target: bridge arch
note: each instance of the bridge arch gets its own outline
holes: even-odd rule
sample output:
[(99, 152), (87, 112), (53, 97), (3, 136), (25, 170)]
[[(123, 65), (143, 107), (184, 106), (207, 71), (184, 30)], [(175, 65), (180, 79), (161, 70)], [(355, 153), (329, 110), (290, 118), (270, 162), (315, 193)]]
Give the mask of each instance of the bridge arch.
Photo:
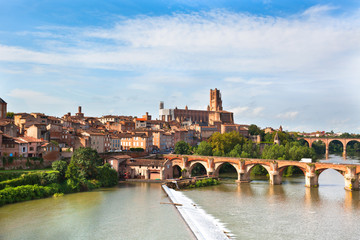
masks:
[(172, 166), (172, 170), (173, 178), (180, 178), (182, 174), (182, 170), (180, 166), (176, 164)]
[(297, 164), (293, 163), (295, 164), (287, 164), (280, 167), (279, 166), (278, 172), (279, 170), (279, 175), (282, 176), (283, 176), (284, 173), (287, 168), (291, 167), (295, 167), (301, 170), (305, 177), (306, 173), (306, 168), (305, 168), (301, 166), (299, 165), (301, 164)]
[(360, 140), (358, 139), (348, 139), (348, 141), (346, 141), (345, 148), (345, 152), (347, 150), (348, 146), (349, 143), (354, 142), (360, 143)]
[(196, 166), (202, 166), (202, 169), (206, 170), (203, 172), (207, 175), (208, 175), (207, 164), (207, 162), (203, 161), (191, 161), (190, 164), (189, 169), (189, 173), (191, 177), (195, 176), (193, 175), (193, 171)]
[(268, 175), (270, 175), (270, 172), (271, 170), (269, 165), (259, 163), (255, 163), (253, 164), (249, 164), (245, 166), (246, 168), (247, 175), (246, 178), (250, 180), (251, 171), (253, 170), (255, 166), (259, 165), (266, 169)]
[(233, 162), (223, 161), (225, 162), (216, 163), (215, 165), (215, 169), (213, 174), (218, 177), (220, 173), (220, 169), (226, 165), (228, 164), (232, 166), (232, 167), (236, 172), (238, 176), (237, 176), (239, 179), (239, 168), (238, 164), (232, 163)]

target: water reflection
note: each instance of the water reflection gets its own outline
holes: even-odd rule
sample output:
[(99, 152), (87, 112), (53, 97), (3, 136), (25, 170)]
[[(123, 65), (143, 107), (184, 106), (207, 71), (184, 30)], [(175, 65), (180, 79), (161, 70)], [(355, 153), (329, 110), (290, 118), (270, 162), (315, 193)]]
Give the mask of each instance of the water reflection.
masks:
[(316, 205), (320, 204), (321, 201), (319, 193), (319, 189), (317, 188), (311, 188), (305, 187), (305, 196), (304, 194), (305, 205), (309, 207), (312, 207)]
[(347, 211), (351, 212), (356, 209), (359, 209), (360, 207), (360, 192), (358, 191), (353, 192), (349, 191), (345, 191), (344, 207)]
[(270, 185), (269, 183), (268, 192), (267, 190), (267, 195), (271, 201), (272, 202), (286, 201), (286, 194), (282, 185)]
[(238, 193), (237, 195), (241, 197), (241, 196), (245, 196), (250, 197), (254, 196), (254, 193), (252, 187), (250, 183), (238, 183), (237, 186), (237, 193)]

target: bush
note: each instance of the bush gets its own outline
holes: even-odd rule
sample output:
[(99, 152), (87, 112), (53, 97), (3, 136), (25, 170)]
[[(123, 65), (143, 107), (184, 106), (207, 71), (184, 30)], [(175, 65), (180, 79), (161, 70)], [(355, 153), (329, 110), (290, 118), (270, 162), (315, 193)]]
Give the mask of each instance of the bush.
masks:
[(100, 183), (102, 187), (109, 187), (114, 186), (118, 183), (118, 179), (117, 172), (113, 169), (111, 168), (110, 164), (106, 163), (104, 166), (98, 167), (97, 166), (98, 174), (96, 179), (99, 180)]
[(52, 162), (52, 169), (56, 171), (59, 171), (60, 175), (62, 179), (65, 179), (65, 175), (67, 168), (67, 162), (65, 161), (59, 160)]
[(35, 185), (25, 185), (23, 186), (14, 187), (6, 188), (0, 191), (0, 206), (4, 205), (5, 204), (18, 202), (30, 200), (43, 198), (51, 196), (55, 193), (55, 192), (54, 188)]
[(23, 174), (18, 178), (13, 179), (0, 182), (0, 189), (4, 189), (7, 186), (15, 187), (23, 185), (32, 185), (36, 184), (44, 186), (54, 183), (60, 183), (60, 173), (57, 171), (48, 171), (46, 172), (32, 172), (25, 174)]
[(4, 181), (9, 180), (20, 177), (24, 172), (2, 172), (4, 173), (0, 173), (0, 182)]
[(142, 148), (130, 148), (130, 151), (137, 152), (144, 152), (144, 149)]

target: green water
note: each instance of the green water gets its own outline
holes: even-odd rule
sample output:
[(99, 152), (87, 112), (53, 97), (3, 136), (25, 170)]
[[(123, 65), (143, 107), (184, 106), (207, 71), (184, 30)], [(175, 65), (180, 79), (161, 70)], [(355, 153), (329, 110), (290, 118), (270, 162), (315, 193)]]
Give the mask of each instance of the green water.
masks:
[(159, 184), (137, 183), (125, 183), (115, 188), (105, 189), (98, 191), (80, 193), (65, 195), (62, 197), (37, 200), (9, 205), (4, 206), (0, 208), (0, 239), (48, 239), (130, 239), (193, 239), (192, 233), (188, 229), (183, 220), (178, 213), (173, 205), (160, 204), (160, 202), (168, 202), (167, 197), (161, 189)]
[[(325, 170), (319, 177), (319, 189), (306, 189), (304, 175), (290, 178), (283, 178), (283, 185), (271, 186), (266, 179), (259, 179), (246, 184), (236, 184), (233, 179), (226, 180), (220, 185), (183, 191), (185, 195), (191, 198), (197, 205), (219, 220), (239, 239), (352, 239), (356, 240), (360, 239), (360, 201), (359, 192), (349, 192), (344, 190), (344, 179), (341, 174), (333, 170)], [(160, 203), (169, 201), (161, 189), (160, 184), (140, 183), (124, 183), (115, 188), (107, 189), (91, 192), (72, 194), (57, 198), (51, 198), (7, 205), (0, 208), (0, 239), (133, 239), (193, 239), (193, 236), (176, 210), (174, 206)], [(343, 161), (342, 157), (333, 155), (328, 161), (337, 162)]]

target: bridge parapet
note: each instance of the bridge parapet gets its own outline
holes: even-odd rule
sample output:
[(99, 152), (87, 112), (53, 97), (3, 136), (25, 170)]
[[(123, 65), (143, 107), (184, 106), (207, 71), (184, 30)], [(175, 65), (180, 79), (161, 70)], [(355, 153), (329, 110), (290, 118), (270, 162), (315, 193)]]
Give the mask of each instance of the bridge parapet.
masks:
[(203, 164), (207, 171), (207, 175), (213, 175), (218, 176), (219, 170), (223, 163), (229, 163), (234, 166), (238, 174), (237, 183), (251, 182), (250, 175), (252, 168), (256, 165), (261, 165), (268, 171), (270, 179), (270, 184), (275, 185), (282, 184), (282, 174), (285, 169), (290, 166), (295, 166), (300, 168), (304, 172), (305, 178), (305, 186), (312, 188), (319, 186), (318, 180), (321, 173), (327, 169), (333, 169), (344, 174), (345, 189), (351, 191), (359, 190), (360, 165), (339, 164), (325, 163), (305, 163), (297, 161), (285, 160), (257, 159), (221, 157), (209, 156), (179, 155), (163, 155), (171, 161), (177, 161), (181, 158), (187, 164), (184, 163), (182, 168), (187, 170), (189, 177), (191, 174), (191, 166), (197, 163)]

